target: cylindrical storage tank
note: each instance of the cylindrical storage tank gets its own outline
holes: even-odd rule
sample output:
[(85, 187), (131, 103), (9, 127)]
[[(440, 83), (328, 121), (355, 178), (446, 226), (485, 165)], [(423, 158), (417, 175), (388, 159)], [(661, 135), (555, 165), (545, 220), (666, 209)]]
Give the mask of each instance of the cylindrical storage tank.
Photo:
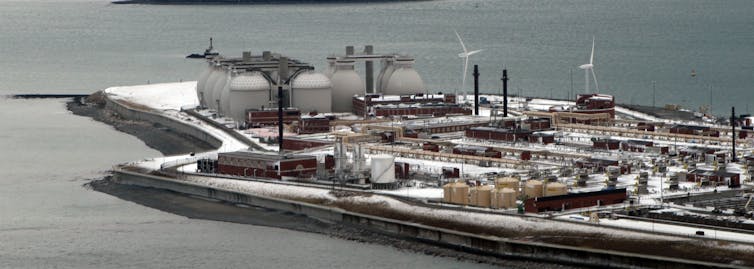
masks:
[(453, 183), (449, 183), (444, 185), (443, 186), (443, 202), (446, 203), (452, 203), (452, 189)]
[(558, 182), (554, 182), (552, 183), (547, 183), (545, 187), (544, 196), (551, 196), (564, 195), (568, 193), (568, 189), (566, 185), (562, 183)]
[(271, 85), (269, 81), (259, 72), (255, 71), (256, 72), (242, 73), (234, 76), (229, 84), (230, 100), (229, 104), (230, 108), (230, 116), (237, 122), (245, 122), (246, 116), (245, 114), (247, 109), (259, 109), (268, 104)]
[(396, 58), (394, 65), (394, 70), (387, 81), (387, 85), (384, 85), (384, 90), (382, 93), (386, 95), (403, 95), (421, 93), (425, 91), (423, 82), (420, 76), (413, 67), (414, 59), (407, 57)]
[(336, 69), (335, 63), (337, 58), (334, 56), (328, 56), (326, 59), (328, 65), (323, 74), (329, 79), (333, 77), (332, 76), (334, 73)]
[(227, 81), (223, 86), (220, 93), (220, 107), (218, 110), (222, 116), (231, 117), (230, 106), (230, 85), (233, 77), (237, 75), (237, 73), (234, 69), (233, 71), (229, 71), (229, 77)]
[(199, 75), (197, 82), (196, 90), (198, 99), (200, 102), (200, 106), (205, 107), (206, 107), (206, 103), (205, 105), (204, 100), (205, 89), (204, 87), (207, 81), (213, 70), (213, 64), (210, 62), (208, 62), (206, 67)]
[(543, 184), (541, 181), (537, 180), (527, 180), (525, 184), (524, 193), (528, 198), (541, 197), (543, 196)]
[(395, 170), (394, 157), (390, 155), (378, 155), (371, 158), (371, 179), (372, 183), (383, 184), (389, 184), (395, 182)]
[(231, 75), (229, 70), (225, 67), (221, 67), (220, 73), (217, 78), (212, 88), (212, 97), (211, 101), (212, 101), (217, 112), (221, 114), (225, 114), (221, 109), (220, 105), (221, 101), (221, 96), (226, 84), (229, 84)]
[(305, 72), (296, 76), (292, 82), (292, 106), (297, 108), (303, 113), (314, 111), (321, 112), (331, 112), (332, 106), (332, 85), (330, 79), (324, 74), (313, 72)]
[(336, 63), (336, 71), (333, 73), (331, 81), (332, 85), (332, 112), (352, 112), (352, 104), (354, 95), (364, 95), (365, 91), (365, 86), (361, 78), (355, 70), (354, 67), (355, 62), (351, 60), (338, 60)]
[(452, 184), (451, 191), (451, 202), (456, 204), (467, 205), (469, 201), (469, 186), (463, 182), (457, 182)]
[(206, 107), (213, 109), (217, 109), (216, 102), (212, 101), (214, 96), (214, 85), (219, 79), (223, 77), (224, 73), (221, 69), (220, 64), (214, 64), (211, 72), (208, 78), (203, 87), (204, 89), (204, 100)]
[(488, 185), (483, 185), (485, 186), (480, 186), (470, 189), (470, 203), (476, 206), (483, 207), (490, 207), (491, 203), (491, 194), (495, 187)]
[(520, 187), (519, 179), (512, 177), (499, 177), (495, 179), (495, 186), (497, 189), (508, 188), (512, 189), (518, 192), (518, 191)]
[(515, 190), (508, 188), (504, 188), (500, 189), (493, 190), (492, 197), (492, 208), (514, 208), (516, 205), (516, 199), (517, 193)]

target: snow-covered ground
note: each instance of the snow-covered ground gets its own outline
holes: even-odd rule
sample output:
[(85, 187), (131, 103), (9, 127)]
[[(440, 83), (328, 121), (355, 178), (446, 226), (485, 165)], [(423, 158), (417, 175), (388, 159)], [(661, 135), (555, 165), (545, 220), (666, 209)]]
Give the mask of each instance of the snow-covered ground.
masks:
[(115, 100), (122, 100), (143, 105), (158, 110), (181, 110), (182, 107), (196, 107), (199, 103), (196, 91), (196, 81), (189, 81), (177, 83), (167, 83), (143, 85), (111, 87), (104, 90), (105, 93)]

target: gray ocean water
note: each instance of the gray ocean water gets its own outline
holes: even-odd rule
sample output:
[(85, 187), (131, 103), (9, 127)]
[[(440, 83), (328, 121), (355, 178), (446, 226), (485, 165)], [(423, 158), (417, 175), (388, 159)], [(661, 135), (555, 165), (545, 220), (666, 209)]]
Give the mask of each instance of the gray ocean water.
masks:
[[(754, 4), (747, 0), (648, 0), (442, 1), (366, 4), (209, 6), (110, 5), (107, 1), (67, 0), (0, 1), (0, 95), (14, 93), (88, 93), (108, 86), (194, 80), (203, 66), (198, 61), (183, 59), (186, 54), (203, 50), (208, 37), (214, 36), (217, 49), (226, 54), (267, 50), (278, 51), (324, 68), (324, 56), (342, 52), (344, 45), (374, 44), (377, 52), (403, 52), (417, 56), (417, 68), (430, 89), (449, 90), (459, 87), (463, 61), (455, 56), (461, 50), (452, 29), (462, 34), (469, 49), (486, 49), (471, 60), (481, 68), (481, 87), (489, 93), (499, 90), (499, 70), (504, 66), (510, 69), (512, 90), (527, 95), (566, 98), (571, 89), (571, 69), (574, 91), (583, 89), (583, 72), (575, 67), (587, 61), (593, 34), (596, 38), (595, 69), (603, 92), (615, 94), (619, 102), (652, 104), (652, 81), (656, 81), (656, 104), (673, 103), (694, 107), (712, 102), (714, 111), (724, 113), (733, 104), (745, 112), (753, 97), (754, 67)], [(188, 219), (148, 208), (81, 187), (89, 179), (101, 176), (112, 164), (160, 155), (138, 140), (92, 120), (71, 115), (60, 100), (0, 100), (0, 268), (129, 268), (242, 267), (267, 268), (471, 268), (479, 265), (403, 252), (389, 247), (333, 239), (326, 236), (272, 228)], [(693, 68), (699, 76), (689, 76)]]

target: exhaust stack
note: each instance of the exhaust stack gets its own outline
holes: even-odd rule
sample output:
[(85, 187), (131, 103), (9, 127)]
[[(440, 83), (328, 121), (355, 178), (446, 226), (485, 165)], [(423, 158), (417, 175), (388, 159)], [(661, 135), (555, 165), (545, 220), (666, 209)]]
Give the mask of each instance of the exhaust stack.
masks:
[(504, 97), (503, 104), (503, 117), (508, 117), (508, 88), (507, 81), (508, 83), (507, 69), (503, 69), (502, 73), (502, 77), (501, 79), (503, 82), (503, 99)]
[(474, 65), (474, 74), (473, 72), (474, 80), (474, 111), (475, 115), (479, 116), (479, 76), (478, 65)]

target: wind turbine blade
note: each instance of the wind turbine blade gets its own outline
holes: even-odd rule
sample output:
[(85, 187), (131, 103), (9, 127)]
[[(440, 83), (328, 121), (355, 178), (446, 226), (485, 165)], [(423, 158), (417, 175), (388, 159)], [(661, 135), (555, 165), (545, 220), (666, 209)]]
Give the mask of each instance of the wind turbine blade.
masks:
[(591, 71), (593, 79), (595, 84), (595, 88), (598, 94), (600, 92), (599, 89), (596, 76), (593, 68), (592, 67)]
[(481, 50), (477, 50), (466, 53), (467, 57), (472, 55), (483, 51), (485, 49), (479, 49)]
[(595, 40), (593, 35), (593, 41), (591, 53), (589, 64), (593, 64), (594, 52), (595, 44)]
[(463, 41), (462, 40), (462, 39), (458, 33), (458, 32), (454, 30), (455, 34), (457, 37), (462, 47), (464, 53), (467, 53), (467, 50)]

